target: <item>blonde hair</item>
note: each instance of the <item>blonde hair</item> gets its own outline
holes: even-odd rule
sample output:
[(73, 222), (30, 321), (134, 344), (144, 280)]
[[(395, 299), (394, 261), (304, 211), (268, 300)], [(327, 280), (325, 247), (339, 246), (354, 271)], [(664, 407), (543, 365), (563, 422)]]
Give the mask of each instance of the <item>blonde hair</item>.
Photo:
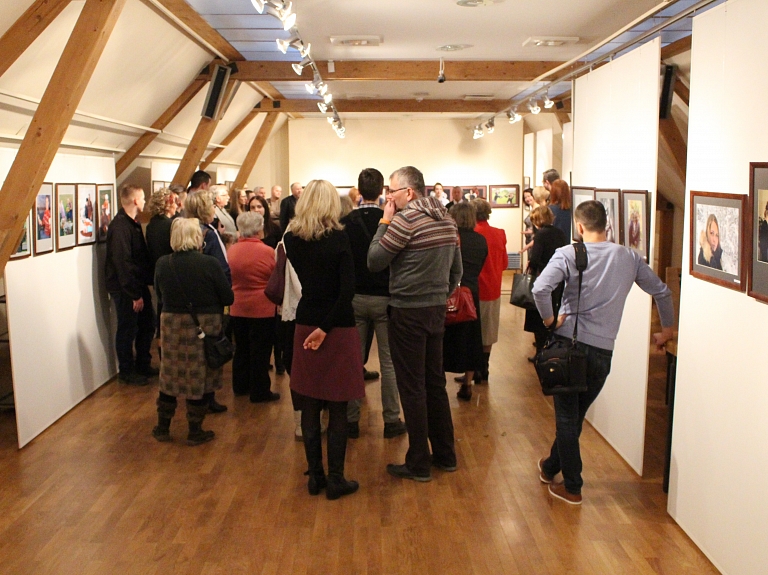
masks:
[(333, 230), (340, 230), (344, 228), (339, 222), (339, 215), (341, 211), (341, 206), (338, 192), (332, 184), (325, 180), (312, 180), (305, 187), (295, 207), (295, 215), (288, 227), (288, 231), (306, 241), (317, 240), (328, 234)]
[(148, 211), (151, 217), (158, 215), (164, 215), (166, 211), (171, 196), (174, 192), (169, 188), (163, 188), (154, 192), (153, 192), (148, 203)]
[(214, 206), (211, 193), (207, 191), (197, 191), (188, 194), (184, 202), (184, 213), (186, 217), (199, 219), (201, 223), (208, 224), (213, 221), (215, 215)]
[(534, 187), (532, 192), (535, 202), (540, 206), (546, 206), (549, 204), (550, 192), (541, 186)]
[(174, 252), (193, 251), (199, 250), (202, 246), (203, 242), (203, 235), (198, 218), (177, 218), (172, 222), (170, 244)]
[(138, 192), (145, 193), (143, 188), (137, 185), (131, 184), (126, 184), (121, 187), (119, 193), (119, 197), (121, 205), (125, 206), (131, 203), (135, 194)]
[(340, 219), (343, 218), (354, 210), (355, 206), (353, 200), (348, 196), (341, 196), (340, 199), (341, 208), (340, 211)]
[(544, 225), (552, 225), (554, 221), (554, 214), (548, 206), (538, 206), (532, 210), (530, 217), (531, 223), (538, 228)]

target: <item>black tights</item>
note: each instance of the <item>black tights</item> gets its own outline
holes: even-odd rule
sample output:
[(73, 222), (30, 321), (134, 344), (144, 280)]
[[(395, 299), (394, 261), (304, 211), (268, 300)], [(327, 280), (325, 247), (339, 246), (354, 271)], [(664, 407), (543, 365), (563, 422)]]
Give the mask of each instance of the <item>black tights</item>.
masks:
[[(186, 404), (188, 405), (199, 406), (208, 405), (208, 399), (204, 397), (200, 399), (186, 399)], [(176, 403), (177, 399), (176, 397), (168, 394), (166, 394), (161, 391), (159, 393), (159, 397), (162, 402), (171, 403)]]
[(302, 430), (315, 431), (320, 432), (320, 416), (322, 409), (327, 408), (329, 411), (329, 419), (328, 432), (341, 435), (346, 437), (347, 431), (347, 402), (337, 402), (321, 400), (297, 394), (300, 398), (301, 418), (301, 422)]

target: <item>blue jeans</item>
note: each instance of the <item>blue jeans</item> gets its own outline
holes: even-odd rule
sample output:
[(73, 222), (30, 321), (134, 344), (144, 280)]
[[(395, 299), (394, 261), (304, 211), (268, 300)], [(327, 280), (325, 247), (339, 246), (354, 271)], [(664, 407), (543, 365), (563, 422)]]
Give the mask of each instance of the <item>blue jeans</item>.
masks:
[[(372, 322), (376, 336), (381, 373), (381, 396), (383, 412), (383, 419), (385, 423), (393, 423), (399, 421), (400, 410), (399, 397), (394, 367), (392, 361), (389, 344), (387, 307), (389, 303), (390, 297), (356, 294), (352, 302), (357, 327), (361, 341), (363, 357), (366, 356), (366, 345), (369, 327)], [(359, 422), (361, 400), (352, 400), (348, 402), (347, 418), (349, 422)]]
[(553, 395), (556, 425), (556, 437), (549, 456), (542, 464), (543, 471), (552, 477), (562, 470), (566, 491), (580, 495), (583, 482), (581, 475), (582, 469), (579, 440), (585, 415), (588, 409), (600, 393), (610, 372), (613, 351), (599, 348), (578, 342), (579, 347), (587, 351), (587, 391), (576, 394)]
[[(127, 294), (120, 292), (109, 294), (115, 304), (117, 321), (115, 344), (120, 373), (125, 375), (134, 371), (142, 373), (147, 371), (151, 363), (151, 347), (155, 334), (155, 318), (150, 295), (148, 287), (143, 287), (142, 294), (144, 305), (143, 310), (137, 313), (133, 311), (133, 300)], [(134, 345), (135, 347), (135, 360), (134, 357)]]

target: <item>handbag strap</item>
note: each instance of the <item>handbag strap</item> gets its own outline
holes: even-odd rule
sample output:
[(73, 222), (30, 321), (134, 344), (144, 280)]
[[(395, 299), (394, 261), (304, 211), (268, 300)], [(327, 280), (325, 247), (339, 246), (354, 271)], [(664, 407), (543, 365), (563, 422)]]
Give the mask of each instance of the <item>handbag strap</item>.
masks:
[(577, 302), (576, 317), (572, 339), (574, 346), (577, 340), (578, 323), (578, 319), (580, 307), (580, 298), (582, 286), (583, 272), (586, 269), (588, 262), (586, 247), (583, 242), (573, 243), (575, 253), (576, 267), (579, 272), (579, 282)]
[(173, 261), (175, 253), (169, 256), (169, 262), (171, 270), (184, 297), (187, 301), (186, 307), (193, 320), (198, 332), (197, 337), (203, 340), (206, 336), (201, 326), (197, 315), (194, 311), (192, 303), (185, 290), (181, 281), (177, 274)]

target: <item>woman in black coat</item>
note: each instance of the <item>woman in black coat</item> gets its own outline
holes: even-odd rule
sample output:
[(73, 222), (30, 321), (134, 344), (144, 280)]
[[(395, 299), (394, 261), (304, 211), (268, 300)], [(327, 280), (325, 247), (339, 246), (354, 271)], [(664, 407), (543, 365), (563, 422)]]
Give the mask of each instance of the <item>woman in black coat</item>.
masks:
[(469, 401), (472, 395), (471, 386), (475, 370), (481, 368), (483, 361), (483, 353), (478, 278), (488, 254), (487, 242), (482, 235), (474, 231), (477, 222), (474, 206), (469, 202), (455, 203), (449, 211), (452, 218), (456, 221), (459, 233), (463, 270), (461, 285), (469, 288), (472, 294), (477, 316), (476, 320), (446, 326), (443, 344), (443, 355), (444, 371), (452, 373), (463, 373), (462, 385), (457, 395), (459, 399)]
[[(535, 233), (529, 259), (529, 271), (534, 278), (538, 277), (547, 265), (557, 249), (568, 244), (568, 239), (563, 231), (553, 225), (555, 217), (551, 209), (546, 206), (541, 206), (534, 209), (531, 215), (531, 221), (537, 229)], [(534, 334), (537, 352), (541, 349), (546, 342), (549, 331), (544, 325), (537, 309), (527, 309), (525, 319), (524, 330)], [(558, 289), (553, 292), (553, 300), (560, 297), (562, 291)], [(534, 357), (527, 358), (532, 362)]]

